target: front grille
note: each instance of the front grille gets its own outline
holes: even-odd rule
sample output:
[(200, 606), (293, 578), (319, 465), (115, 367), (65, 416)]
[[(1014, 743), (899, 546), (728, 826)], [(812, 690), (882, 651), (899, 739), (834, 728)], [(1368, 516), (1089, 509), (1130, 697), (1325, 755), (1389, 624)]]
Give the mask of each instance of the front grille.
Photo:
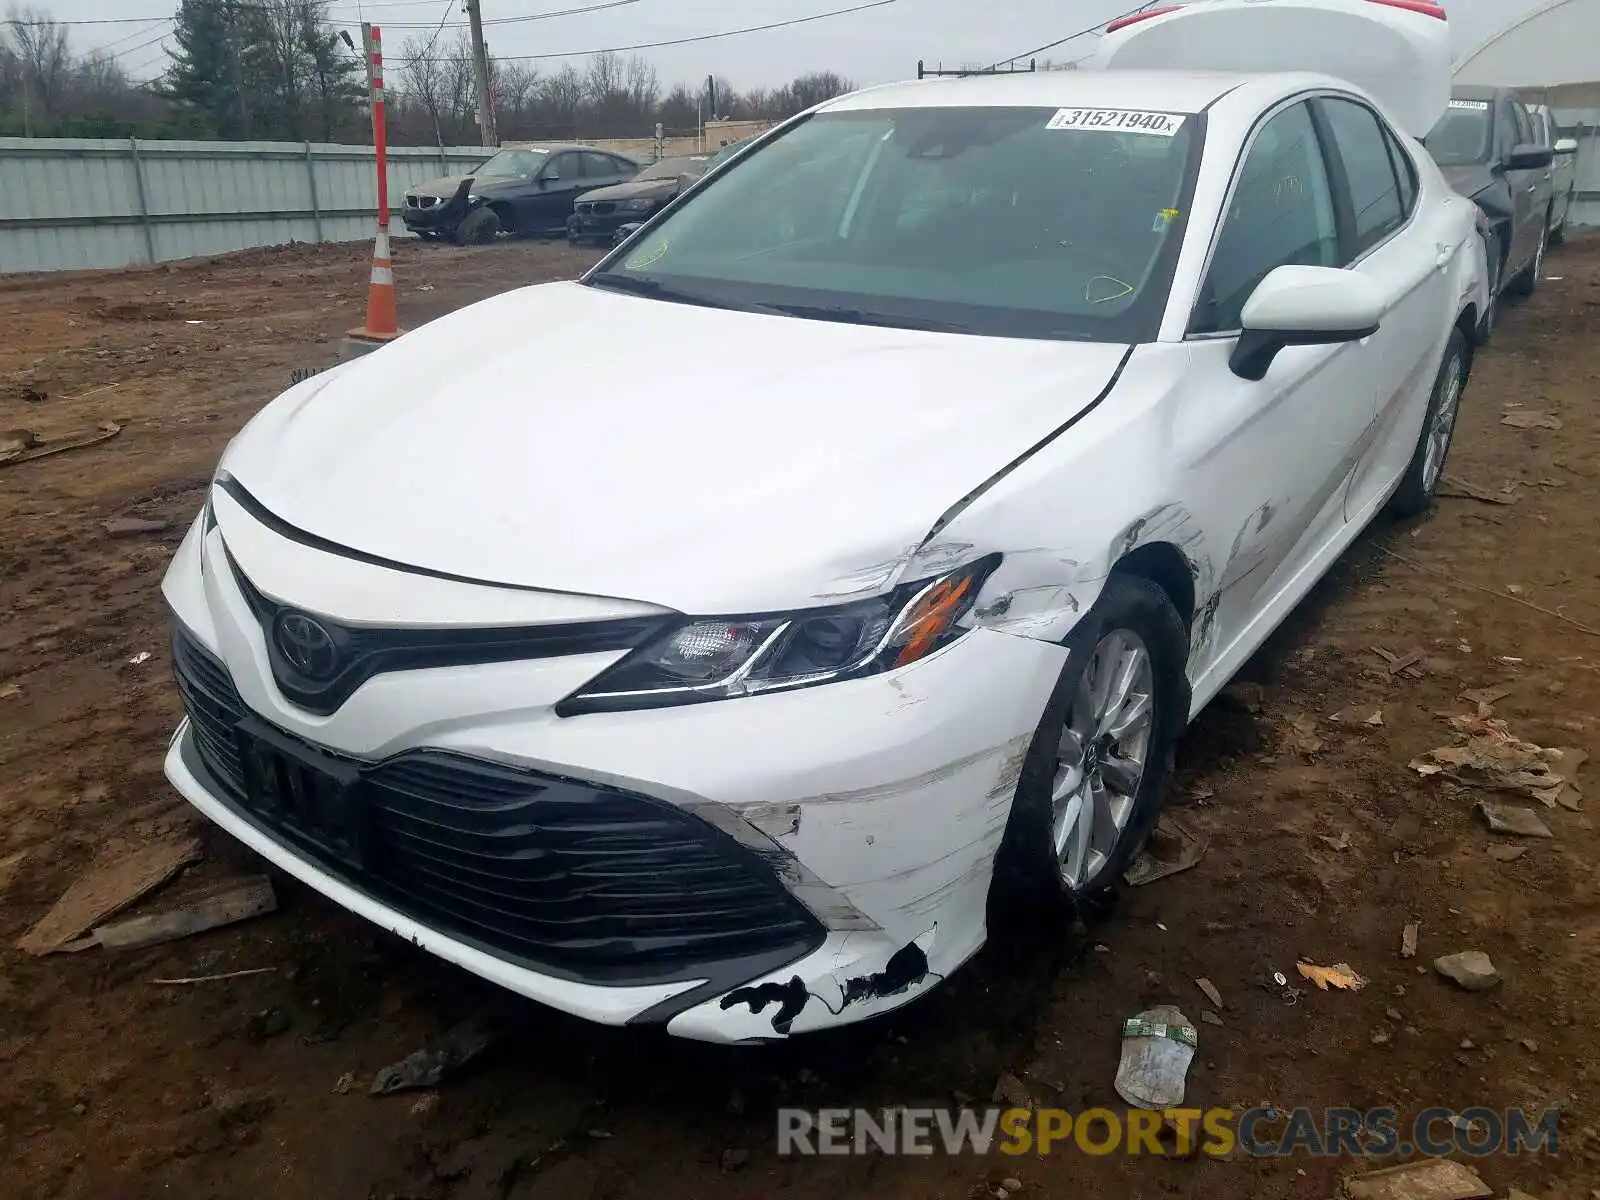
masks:
[[(332, 755), (261, 723), (245, 709), (223, 665), (175, 624), (173, 661), (199, 759), (231, 808), (323, 869), (412, 918), (495, 955), (565, 978), (620, 987), (703, 977), (737, 961), (744, 978), (802, 956), (820, 944), (824, 930), (783, 887), (765, 862), (725, 834), (680, 808), (645, 797), (437, 751), (412, 751), (375, 764)], [(298, 780), (297, 795), (337, 790), (342, 834), (332, 837), (303, 811), (259, 796), (260, 762), (279, 756), (291, 765), (277, 774)]]
[(197, 750), (206, 766), (229, 799), (239, 800), (244, 796), (244, 781), (240, 748), (235, 729), (246, 712), (225, 667), (174, 622), (172, 637), (172, 661), (178, 689), (185, 709), (190, 719)]
[[(632, 650), (663, 629), (663, 617), (618, 618), (530, 626), (445, 629), (374, 627), (355, 627), (276, 603), (259, 591), (229, 553), (227, 558), (239, 590), (259, 622), (275, 682), (282, 694), (295, 704), (318, 715), (332, 715), (360, 686), (378, 675), (400, 671)], [(357, 561), (374, 561), (300, 531), (275, 517), (230, 478), (219, 485), (255, 519), (290, 540)], [(286, 651), (281, 621), (310, 618), (328, 644), (326, 662), (297, 664)], [(319, 668), (314, 674), (304, 668), (310, 664)]]
[(405, 203), (408, 208), (419, 209), (426, 209), (434, 207), (441, 202), (441, 197), (433, 196), (420, 196), (408, 194), (405, 198)]

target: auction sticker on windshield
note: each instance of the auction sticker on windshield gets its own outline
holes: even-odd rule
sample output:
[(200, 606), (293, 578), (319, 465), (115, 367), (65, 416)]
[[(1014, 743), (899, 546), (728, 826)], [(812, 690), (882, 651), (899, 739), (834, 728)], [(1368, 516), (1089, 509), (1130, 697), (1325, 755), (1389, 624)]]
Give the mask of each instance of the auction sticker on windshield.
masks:
[(1475, 111), (1487, 111), (1489, 107), (1489, 102), (1480, 100), (1451, 99), (1448, 104), (1449, 109)]
[(1174, 137), (1184, 124), (1185, 115), (1137, 110), (1074, 108), (1062, 108), (1057, 111), (1047, 124), (1047, 128), (1053, 130), (1099, 130), (1111, 132), (1127, 132), (1166, 137)]

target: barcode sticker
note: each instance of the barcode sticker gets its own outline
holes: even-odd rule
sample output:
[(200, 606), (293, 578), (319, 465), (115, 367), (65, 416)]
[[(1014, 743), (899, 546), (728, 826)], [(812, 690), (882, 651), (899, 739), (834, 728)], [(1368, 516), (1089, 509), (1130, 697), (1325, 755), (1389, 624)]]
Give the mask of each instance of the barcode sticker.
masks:
[(1176, 136), (1187, 118), (1181, 114), (1135, 110), (1075, 108), (1061, 108), (1049, 120), (1046, 127), (1052, 130), (1093, 130), (1111, 132), (1125, 132), (1167, 137)]
[(1486, 111), (1490, 108), (1488, 101), (1474, 100), (1453, 99), (1447, 104), (1450, 109), (1473, 111)]

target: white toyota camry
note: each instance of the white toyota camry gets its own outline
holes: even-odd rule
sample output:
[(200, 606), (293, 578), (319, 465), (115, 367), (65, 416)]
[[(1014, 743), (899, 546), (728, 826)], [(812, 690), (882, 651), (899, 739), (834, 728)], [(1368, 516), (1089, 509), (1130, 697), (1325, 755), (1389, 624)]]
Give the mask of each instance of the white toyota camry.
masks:
[(764, 1040), (873, 1016), (919, 995), (972, 956), (1001, 912), (1044, 920), (1112, 889), (1155, 820), (1181, 731), (1376, 513), (1424, 511), (1440, 479), (1487, 294), (1473, 205), (1452, 193), (1418, 143), (1449, 94), (1443, 14), (1416, 0), (1207, 0), (1129, 24), (1103, 40), (1102, 69), (933, 80), (870, 89), (831, 101), (775, 130), (683, 196), (580, 281), (531, 286), (470, 306), (287, 391), (237, 435), (166, 578), (176, 677), (187, 712), (166, 758), (170, 780), (201, 812), (284, 870), (384, 928), (520, 994), (602, 1023), (656, 1023), (688, 1038)]

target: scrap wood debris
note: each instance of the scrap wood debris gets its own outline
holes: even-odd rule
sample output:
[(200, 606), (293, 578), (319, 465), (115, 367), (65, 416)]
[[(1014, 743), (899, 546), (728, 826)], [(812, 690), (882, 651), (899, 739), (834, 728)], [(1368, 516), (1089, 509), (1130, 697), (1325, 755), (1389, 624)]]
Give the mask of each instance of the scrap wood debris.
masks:
[(1440, 497), (1467, 499), (1498, 505), (1513, 505), (1517, 499), (1516, 494), (1508, 488), (1495, 491), (1456, 477), (1447, 476), (1435, 494)]
[(1210, 841), (1198, 838), (1168, 814), (1163, 813), (1145, 846), (1124, 874), (1124, 881), (1130, 886), (1142, 886), (1192, 868), (1202, 860)]
[(45, 442), (33, 431), (22, 429), (0, 431), (0, 466), (7, 466), (97, 444), (114, 437), (122, 431), (123, 425), (113, 422), (104, 422), (93, 431)]
[(184, 905), (165, 912), (129, 918), (113, 924), (97, 927), (90, 936), (105, 950), (129, 950), (171, 941), (275, 911), (277, 903), (270, 879), (263, 875), (212, 885), (186, 898)]
[(78, 939), (97, 924), (123, 910), (170, 879), (200, 858), (200, 843), (192, 835), (133, 848), (121, 841), (107, 846), (84, 873), (68, 887), (48, 913), (18, 941), (17, 948), (34, 956), (68, 949), (87, 948)]
[(1403, 1164), (1345, 1178), (1345, 1189), (1352, 1200), (1486, 1200), (1496, 1194), (1471, 1167), (1451, 1159), (1434, 1159)]
[(1382, 647), (1373, 646), (1372, 651), (1387, 663), (1387, 669), (1390, 676), (1401, 676), (1411, 679), (1420, 679), (1425, 676), (1420, 664), (1425, 656), (1423, 649), (1415, 648), (1402, 654), (1396, 654)]
[(1538, 412), (1514, 410), (1504, 413), (1500, 424), (1520, 429), (1546, 429), (1559, 432), (1563, 427), (1561, 419), (1549, 414)]

